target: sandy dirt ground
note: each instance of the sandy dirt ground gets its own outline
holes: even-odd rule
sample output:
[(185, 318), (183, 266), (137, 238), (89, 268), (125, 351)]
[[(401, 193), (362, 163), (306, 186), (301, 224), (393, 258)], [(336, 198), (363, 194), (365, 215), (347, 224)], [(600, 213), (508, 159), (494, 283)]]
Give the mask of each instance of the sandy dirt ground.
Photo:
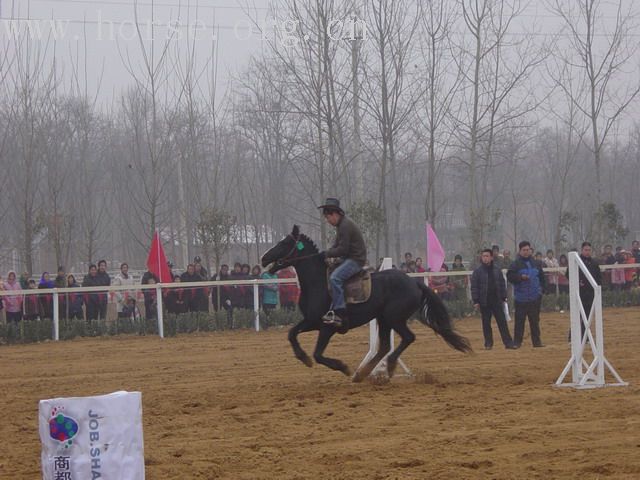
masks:
[[(568, 314), (543, 314), (541, 325), (545, 348), (532, 349), (528, 335), (521, 350), (483, 349), (480, 319), (459, 320), (458, 329), (471, 340), (476, 352), (466, 356), (450, 349), (425, 326), (415, 323), (411, 326), (418, 339), (402, 357), (415, 376), (394, 378), (390, 383), (369, 382), (353, 385), (346, 377), (320, 366), (309, 369), (293, 357), (284, 329), (258, 333), (250, 331), (186, 335), (168, 339), (128, 336), (0, 347), (0, 386), (2, 403), (0, 479), (40, 479), (40, 446), (37, 424), (38, 400), (47, 398), (104, 394), (117, 390), (142, 391), (143, 403), (146, 479), (640, 479), (640, 355), (637, 346), (640, 329), (640, 312), (636, 309), (605, 310), (606, 356), (630, 387), (581, 391), (551, 387), (571, 355), (566, 340)], [(363, 328), (348, 335), (335, 337), (327, 353), (356, 367), (368, 349), (368, 329)], [(310, 353), (316, 338), (315, 333), (301, 335), (302, 344)]]

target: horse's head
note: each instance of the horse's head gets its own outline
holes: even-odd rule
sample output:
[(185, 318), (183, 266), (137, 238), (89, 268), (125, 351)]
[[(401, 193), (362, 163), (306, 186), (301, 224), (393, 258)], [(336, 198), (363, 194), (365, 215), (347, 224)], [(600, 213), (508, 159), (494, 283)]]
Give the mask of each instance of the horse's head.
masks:
[(264, 269), (270, 264), (269, 272), (272, 274), (295, 263), (296, 259), (300, 259), (311, 255), (315, 255), (318, 251), (314, 244), (305, 236), (300, 233), (300, 229), (298, 225), (294, 225), (292, 232), (282, 239), (262, 256), (261, 262)]

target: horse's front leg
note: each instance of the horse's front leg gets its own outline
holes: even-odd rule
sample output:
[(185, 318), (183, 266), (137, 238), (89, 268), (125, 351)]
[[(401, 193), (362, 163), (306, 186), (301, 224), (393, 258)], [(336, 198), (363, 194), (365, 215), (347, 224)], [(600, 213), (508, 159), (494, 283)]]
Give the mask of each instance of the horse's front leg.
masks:
[(336, 332), (335, 328), (331, 326), (322, 326), (320, 329), (314, 353), (314, 358), (318, 364), (322, 364), (332, 369), (340, 371), (347, 376), (351, 376), (351, 371), (348, 366), (338, 359), (334, 359), (323, 356), (323, 354), (331, 338)]
[(288, 337), (293, 349), (295, 357), (304, 363), (306, 366), (311, 367), (313, 366), (313, 362), (306, 352), (303, 350), (298, 341), (298, 334), (306, 332), (313, 330), (310, 322), (303, 320), (289, 330)]
[(364, 365), (357, 369), (352, 380), (355, 383), (361, 382), (368, 376), (369, 376), (382, 359), (387, 355), (391, 348), (390, 342), (391, 338), (390, 334), (391, 330), (387, 324), (379, 316), (378, 321), (378, 349), (375, 355)]

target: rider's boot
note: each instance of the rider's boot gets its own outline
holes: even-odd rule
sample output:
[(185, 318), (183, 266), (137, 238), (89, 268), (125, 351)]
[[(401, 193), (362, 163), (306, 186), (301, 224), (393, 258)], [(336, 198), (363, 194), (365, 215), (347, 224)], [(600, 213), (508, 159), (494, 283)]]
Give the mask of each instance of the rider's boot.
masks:
[(348, 323), (347, 310), (343, 308), (342, 309), (338, 309), (327, 312), (323, 318), (324, 323), (327, 324), (333, 325), (338, 328), (346, 327)]
[(336, 320), (336, 314), (334, 310), (329, 310), (322, 318), (323, 322), (330, 325), (335, 324)]

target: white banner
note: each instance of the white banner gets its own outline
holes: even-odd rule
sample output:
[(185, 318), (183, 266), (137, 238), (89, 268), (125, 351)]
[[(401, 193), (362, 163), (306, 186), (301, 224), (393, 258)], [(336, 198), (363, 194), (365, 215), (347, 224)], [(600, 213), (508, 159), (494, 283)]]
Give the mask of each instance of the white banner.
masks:
[(141, 393), (120, 391), (106, 395), (91, 397), (59, 398), (39, 401), (39, 429), (42, 446), (41, 460), (42, 464), (43, 480), (81, 480), (94, 479), (140, 480), (144, 479), (144, 461)]

